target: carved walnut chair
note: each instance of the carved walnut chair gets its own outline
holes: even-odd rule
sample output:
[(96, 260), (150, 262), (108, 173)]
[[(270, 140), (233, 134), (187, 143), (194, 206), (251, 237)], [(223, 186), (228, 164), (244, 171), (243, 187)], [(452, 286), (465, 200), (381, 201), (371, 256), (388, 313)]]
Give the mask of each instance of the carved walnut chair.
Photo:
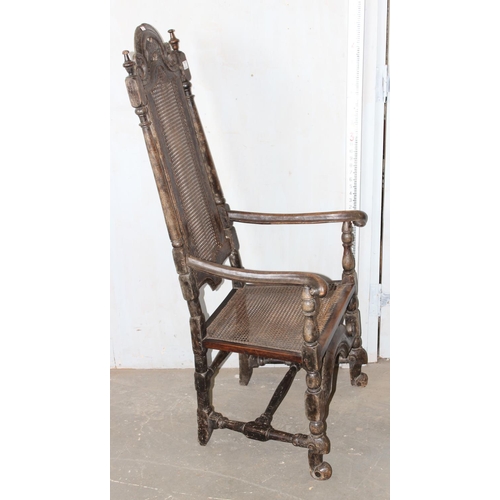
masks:
[[(191, 75), (185, 55), (179, 49), (179, 41), (170, 29), (170, 42), (164, 43), (158, 32), (150, 25), (142, 24), (135, 31), (135, 54), (132, 61), (128, 51), (124, 51), (127, 88), (131, 103), (140, 119), (173, 250), (173, 257), (183, 296), (189, 308), (197, 397), (198, 440), (206, 446), (214, 429), (231, 429), (259, 441), (277, 440), (308, 449), (310, 473), (314, 479), (328, 479), (332, 473), (331, 466), (322, 457), (330, 451), (330, 441), (326, 434), (326, 418), (330, 401), (335, 390), (339, 362), (349, 362), (352, 385), (365, 386), (368, 378), (360, 369), (367, 361), (366, 351), (362, 348), (355, 265), (352, 249), (353, 226), (365, 226), (367, 214), (355, 210), (302, 214), (269, 214), (234, 211), (226, 204), (191, 91)], [(311, 224), (336, 222), (342, 224), (343, 267), (342, 280), (334, 281), (314, 273), (246, 270), (242, 266), (234, 222), (258, 224)], [(233, 352), (239, 354), (241, 385), (248, 385), (254, 368), (269, 363), (283, 363), (290, 366), (265, 411), (252, 422), (230, 420), (214, 410), (211, 397), (213, 380), (224, 361)], [(309, 434), (293, 434), (272, 428), (273, 415), (284, 398), (300, 368), (306, 371), (305, 411), (309, 422)], [(199, 288), (206, 283), (214, 290), (224, 279), (232, 280), (232, 290), (212, 315), (205, 319), (200, 302)], [(219, 351), (210, 364), (207, 354), (210, 349)], [(230, 265), (223, 265), (228, 257)]]

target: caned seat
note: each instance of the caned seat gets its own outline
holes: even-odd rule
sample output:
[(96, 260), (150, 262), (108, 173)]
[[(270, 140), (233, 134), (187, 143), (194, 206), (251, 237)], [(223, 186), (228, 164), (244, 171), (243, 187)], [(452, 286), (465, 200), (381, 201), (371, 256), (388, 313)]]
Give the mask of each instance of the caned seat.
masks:
[[(207, 334), (203, 342), (206, 347), (243, 353), (251, 351), (255, 354), (272, 358), (273, 356), (286, 361), (301, 363), (302, 357), (304, 318), (301, 308), (297, 307), (301, 300), (302, 287), (290, 286), (265, 286), (249, 285), (240, 289), (236, 288), (232, 290), (226, 299), (212, 315), (207, 322)], [(316, 321), (320, 339), (324, 339), (322, 350), (342, 320), (343, 314), (354, 291), (353, 284), (331, 283), (326, 297), (320, 298)]]
[[(276, 440), (308, 449), (309, 470), (313, 478), (323, 480), (331, 478), (332, 468), (322, 457), (330, 451), (330, 442), (326, 432), (326, 420), (330, 400), (334, 393), (340, 360), (349, 362), (351, 384), (365, 387), (368, 377), (360, 370), (368, 357), (362, 345), (353, 244), (353, 225), (361, 227), (367, 223), (367, 214), (358, 210), (289, 214), (270, 214), (232, 210), (225, 200), (191, 90), (191, 74), (185, 54), (179, 50), (179, 41), (170, 29), (170, 40), (165, 43), (158, 32), (149, 24), (141, 24), (135, 31), (135, 51), (132, 57), (125, 51), (126, 84), (131, 104), (139, 118), (172, 246), (173, 259), (181, 290), (189, 311), (197, 396), (198, 442), (205, 446), (215, 429), (230, 429), (258, 441)], [(343, 250), (341, 279), (333, 280), (316, 273), (250, 270), (243, 268), (235, 223), (266, 224), (341, 224), (340, 240)], [(238, 353), (240, 365), (240, 385), (248, 385), (254, 369), (268, 363), (285, 363), (289, 368), (263, 413), (250, 422), (233, 421), (214, 410), (211, 389), (218, 371), (231, 353)], [(300, 369), (305, 369), (305, 409), (309, 424), (309, 433), (291, 433), (272, 428), (272, 418)], [(225, 279), (230, 280), (234, 287), (213, 314), (207, 318), (201, 303), (200, 288), (206, 284), (215, 289)], [(209, 350), (218, 351), (212, 362)]]

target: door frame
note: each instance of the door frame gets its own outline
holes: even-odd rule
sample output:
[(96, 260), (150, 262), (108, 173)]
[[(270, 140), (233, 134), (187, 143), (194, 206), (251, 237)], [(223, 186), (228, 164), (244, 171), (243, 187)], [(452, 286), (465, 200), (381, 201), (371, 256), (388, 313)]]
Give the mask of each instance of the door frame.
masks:
[(382, 209), (384, 134), (385, 101), (388, 93), (388, 73), (386, 63), (388, 7), (388, 0), (372, 0), (365, 3), (364, 17), (362, 114), (360, 171), (359, 182), (359, 207), (368, 214), (369, 220), (366, 226), (359, 231), (358, 254), (358, 266), (359, 288), (358, 293), (363, 345), (367, 352), (369, 362), (377, 362), (379, 355), (379, 333), (382, 296), (381, 273)]

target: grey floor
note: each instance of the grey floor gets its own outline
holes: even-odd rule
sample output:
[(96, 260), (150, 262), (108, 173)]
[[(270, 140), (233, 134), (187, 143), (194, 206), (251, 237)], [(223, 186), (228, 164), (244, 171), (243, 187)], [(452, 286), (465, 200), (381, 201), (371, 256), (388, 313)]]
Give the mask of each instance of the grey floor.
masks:
[[(193, 370), (111, 370), (111, 500), (149, 500), (192, 499), (222, 500), (269, 499), (389, 499), (389, 391), (390, 363), (386, 360), (363, 367), (370, 379), (366, 388), (351, 387), (348, 369), (340, 369), (336, 393), (332, 401), (328, 418), (328, 432), (333, 448), (325, 458), (333, 467), (333, 477), (327, 481), (316, 481), (309, 476), (307, 450), (276, 441), (260, 442), (249, 440), (244, 435), (227, 430), (215, 430), (207, 446), (202, 447), (197, 443), (196, 398), (193, 382)], [(261, 414), (285, 371), (284, 367), (263, 367), (255, 370), (248, 387), (239, 386), (236, 369), (221, 369), (214, 390), (214, 408), (229, 418), (248, 422)], [(308, 425), (303, 406), (305, 372), (300, 371), (289, 393), (275, 415), (272, 426), (283, 431), (308, 433)]]

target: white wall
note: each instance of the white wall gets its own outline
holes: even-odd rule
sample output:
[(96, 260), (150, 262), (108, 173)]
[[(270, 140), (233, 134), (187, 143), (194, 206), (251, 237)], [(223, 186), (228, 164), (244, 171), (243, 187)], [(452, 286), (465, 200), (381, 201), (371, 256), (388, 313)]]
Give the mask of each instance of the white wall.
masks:
[[(122, 49), (134, 50), (133, 38), (135, 27), (144, 22), (151, 24), (167, 39), (168, 28), (174, 28), (190, 64), (194, 94), (227, 201), (233, 209), (270, 212), (299, 212), (345, 209), (345, 156), (347, 0), (321, 1), (210, 0), (204, 1), (118, 0), (111, 4), (111, 366), (145, 368), (192, 367), (192, 359), (187, 308), (182, 298), (171, 256), (171, 248), (138, 119), (129, 103), (124, 83), (126, 73), (122, 66)], [(267, 227), (237, 224), (243, 265), (248, 268), (272, 270), (311, 270), (338, 279), (341, 271), (340, 225), (331, 225)], [(226, 282), (218, 292), (205, 291), (207, 307), (210, 312), (231, 287)], [(225, 366), (236, 366), (237, 357), (233, 356)]]

